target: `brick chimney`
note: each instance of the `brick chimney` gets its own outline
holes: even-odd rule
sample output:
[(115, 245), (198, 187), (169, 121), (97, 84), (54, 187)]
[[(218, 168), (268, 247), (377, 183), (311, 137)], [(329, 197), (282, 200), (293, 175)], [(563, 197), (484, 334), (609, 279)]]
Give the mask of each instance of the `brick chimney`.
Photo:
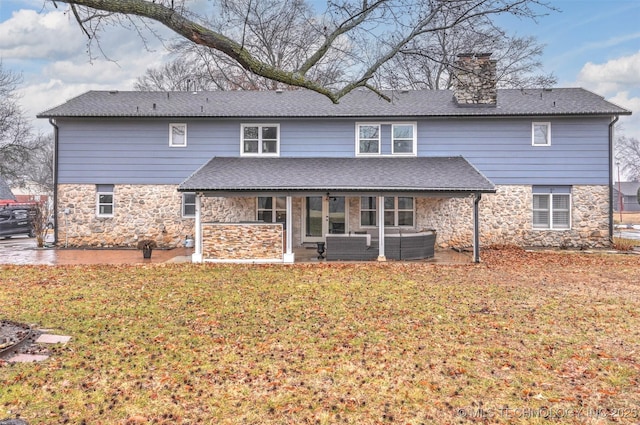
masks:
[(490, 60), (491, 53), (482, 53), (478, 54), (466, 53), (464, 54), (459, 54), (453, 72), (454, 99), (459, 106), (496, 106), (497, 100), (496, 75), (496, 60)]

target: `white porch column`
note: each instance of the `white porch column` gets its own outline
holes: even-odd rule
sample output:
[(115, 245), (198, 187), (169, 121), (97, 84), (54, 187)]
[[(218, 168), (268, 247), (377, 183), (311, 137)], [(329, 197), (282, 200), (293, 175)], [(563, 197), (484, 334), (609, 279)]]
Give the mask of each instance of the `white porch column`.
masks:
[(384, 226), (384, 196), (377, 196), (377, 219), (379, 231), (379, 252), (378, 261), (386, 261), (385, 250), (384, 237), (385, 233)]
[(292, 206), (292, 197), (287, 195), (286, 200), (286, 251), (283, 257), (283, 263), (294, 263), (295, 257), (293, 250), (293, 243)]
[(201, 215), (201, 194), (196, 193), (195, 200), (195, 239), (195, 249), (192, 255), (192, 262), (199, 263), (203, 262), (202, 245), (202, 238)]

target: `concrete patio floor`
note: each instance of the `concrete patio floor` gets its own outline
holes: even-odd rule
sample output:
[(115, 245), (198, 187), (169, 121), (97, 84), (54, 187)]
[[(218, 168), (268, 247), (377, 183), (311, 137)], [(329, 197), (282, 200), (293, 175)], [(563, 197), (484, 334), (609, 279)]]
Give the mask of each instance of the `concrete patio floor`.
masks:
[[(36, 248), (34, 239), (15, 238), (0, 242), (0, 264), (29, 265), (86, 265), (109, 264), (150, 264), (167, 263), (190, 262), (193, 248), (157, 249), (153, 250), (151, 259), (144, 259), (140, 250), (132, 249), (83, 249), (61, 248)], [(436, 250), (434, 259), (411, 261), (417, 263), (452, 264), (467, 264), (472, 262), (472, 254), (468, 252), (457, 252), (453, 250)], [(326, 260), (318, 260), (315, 246), (311, 247), (299, 247), (294, 250), (296, 263), (313, 263), (326, 262)]]

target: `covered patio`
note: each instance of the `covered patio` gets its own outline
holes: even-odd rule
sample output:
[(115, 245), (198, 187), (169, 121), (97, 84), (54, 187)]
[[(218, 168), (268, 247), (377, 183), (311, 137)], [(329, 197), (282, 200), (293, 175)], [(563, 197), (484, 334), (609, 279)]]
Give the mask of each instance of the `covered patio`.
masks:
[[(370, 207), (371, 219), (376, 225), (368, 230), (369, 236), (377, 241), (375, 257), (378, 261), (386, 261), (389, 230), (407, 231), (385, 225), (385, 200), (392, 197), (415, 198), (471, 198), (473, 202), (473, 261), (479, 262), (479, 203), (483, 194), (496, 192), (495, 186), (462, 156), (452, 157), (368, 157), (346, 158), (294, 158), (214, 157), (196, 171), (178, 187), (179, 192), (196, 192), (195, 246), (192, 261), (268, 263), (273, 262), (293, 263), (296, 258), (295, 249), (302, 247), (302, 240), (294, 240), (293, 219), (298, 212), (293, 210), (293, 199), (334, 199), (364, 197), (375, 201)], [(277, 197), (285, 200), (282, 209), (285, 222), (239, 221), (203, 221), (203, 198), (221, 198), (238, 197), (242, 198)], [(315, 235), (313, 240), (325, 242), (328, 234), (351, 234), (346, 225), (329, 228), (322, 223), (323, 232)], [(329, 214), (324, 214), (317, 223), (330, 222)]]

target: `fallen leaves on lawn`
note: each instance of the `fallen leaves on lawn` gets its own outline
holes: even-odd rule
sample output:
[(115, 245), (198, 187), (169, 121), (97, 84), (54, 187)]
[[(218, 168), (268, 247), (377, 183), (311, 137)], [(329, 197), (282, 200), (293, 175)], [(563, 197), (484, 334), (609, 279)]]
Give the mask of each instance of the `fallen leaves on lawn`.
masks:
[(634, 424), (640, 414), (640, 338), (640, 263), (637, 256), (586, 255), (574, 253), (534, 253), (505, 248), (483, 251), (481, 264), (447, 266), (416, 263), (358, 264), (304, 264), (292, 266), (189, 265), (54, 267), (0, 267), (0, 317), (59, 329), (74, 337), (70, 343), (54, 348), (52, 359), (41, 364), (0, 365), (0, 416), (20, 416), (34, 423), (141, 424), (220, 424), (447, 423), (546, 423), (598, 423), (603, 420)]

